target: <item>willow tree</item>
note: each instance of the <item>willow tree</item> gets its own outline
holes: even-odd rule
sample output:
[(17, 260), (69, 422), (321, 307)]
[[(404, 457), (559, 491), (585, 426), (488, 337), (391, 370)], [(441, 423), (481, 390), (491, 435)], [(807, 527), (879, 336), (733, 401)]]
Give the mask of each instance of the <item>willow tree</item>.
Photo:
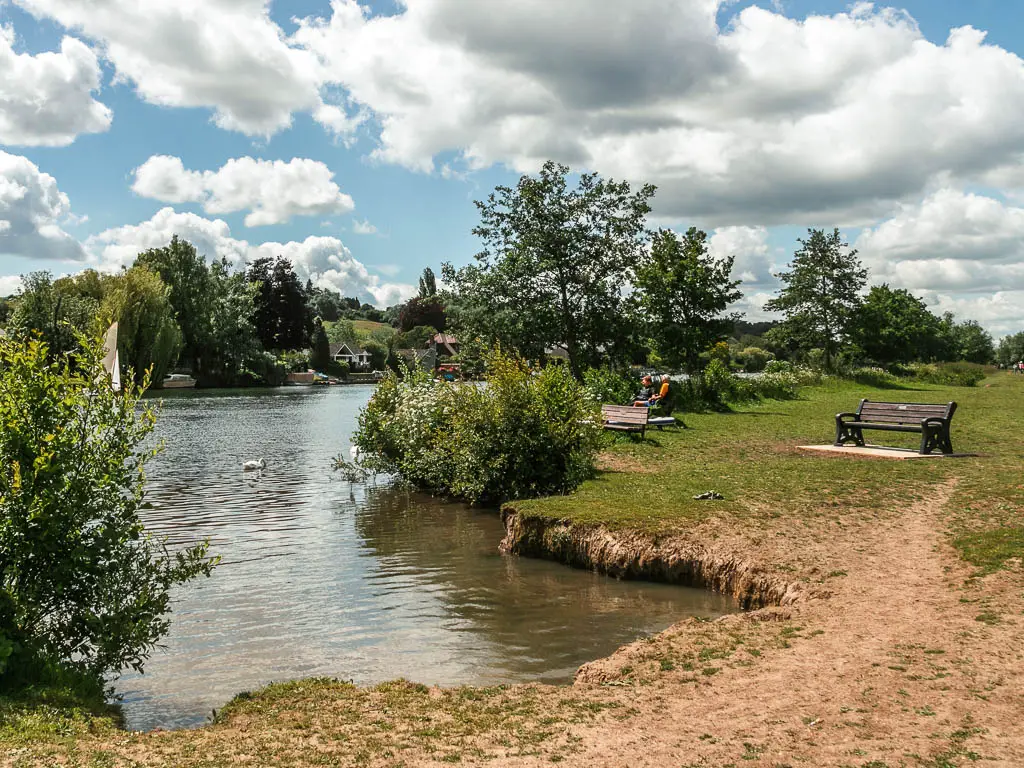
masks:
[(121, 363), (132, 370), (135, 382), (141, 382), (147, 370), (152, 381), (160, 382), (175, 363), (182, 346), (182, 335), (175, 319), (175, 313), (169, 299), (169, 290), (157, 273), (143, 266), (136, 266), (113, 278), (100, 312), (101, 317), (119, 322), (118, 343)]
[(849, 335), (861, 301), (860, 292), (867, 282), (867, 271), (856, 257), (857, 252), (844, 243), (837, 228), (830, 235), (821, 230), (808, 230), (808, 238), (798, 240), (802, 247), (795, 254), (788, 271), (778, 276), (783, 285), (778, 296), (766, 303), (765, 310), (782, 313), (786, 318), (778, 333), (793, 340), (800, 350), (819, 348), (823, 351), (825, 369), (831, 369), (840, 345)]
[(605, 180), (595, 173), (581, 175), (575, 188), (570, 188), (568, 167), (547, 161), (537, 176), (524, 175), (515, 188), (500, 186), (483, 201), (476, 202), (482, 221), (473, 231), (483, 242), (483, 249), (475, 257), (476, 263), (457, 271), (445, 264), (445, 279), (455, 291), (458, 316), (471, 335), (480, 335), (537, 357), (548, 347), (558, 345), (566, 349), (573, 375), (581, 381), (584, 368), (630, 335), (624, 309), (625, 295), (648, 238), (645, 221), (656, 188), (648, 184), (633, 192), (628, 183)]

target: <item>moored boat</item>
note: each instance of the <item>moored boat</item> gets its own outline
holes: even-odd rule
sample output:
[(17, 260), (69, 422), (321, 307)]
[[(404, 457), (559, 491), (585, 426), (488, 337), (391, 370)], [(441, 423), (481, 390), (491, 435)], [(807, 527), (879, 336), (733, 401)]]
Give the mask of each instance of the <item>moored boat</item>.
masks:
[(171, 374), (164, 379), (162, 385), (162, 389), (187, 388), (194, 388), (196, 385), (196, 380), (188, 374)]

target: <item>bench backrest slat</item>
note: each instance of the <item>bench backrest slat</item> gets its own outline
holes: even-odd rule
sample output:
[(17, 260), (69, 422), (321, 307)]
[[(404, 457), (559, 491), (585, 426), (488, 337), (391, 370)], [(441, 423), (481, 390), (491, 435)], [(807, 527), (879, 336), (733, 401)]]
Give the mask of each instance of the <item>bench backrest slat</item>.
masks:
[(637, 407), (606, 405), (602, 407), (602, 417), (604, 421), (613, 421), (628, 424), (646, 425), (648, 423), (649, 413), (648, 408), (644, 407)]
[(900, 424), (919, 424), (922, 419), (929, 418), (950, 418), (957, 405), (953, 402), (942, 404), (902, 403), (881, 402), (865, 400), (858, 407), (857, 416), (858, 420)]

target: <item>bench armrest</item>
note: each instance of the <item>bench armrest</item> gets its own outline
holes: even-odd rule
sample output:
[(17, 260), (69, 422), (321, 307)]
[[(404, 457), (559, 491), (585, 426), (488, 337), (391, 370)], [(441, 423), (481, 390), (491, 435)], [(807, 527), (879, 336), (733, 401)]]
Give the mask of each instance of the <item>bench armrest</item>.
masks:
[(841, 421), (845, 418), (857, 419), (857, 414), (853, 412), (843, 412), (836, 415), (836, 420)]

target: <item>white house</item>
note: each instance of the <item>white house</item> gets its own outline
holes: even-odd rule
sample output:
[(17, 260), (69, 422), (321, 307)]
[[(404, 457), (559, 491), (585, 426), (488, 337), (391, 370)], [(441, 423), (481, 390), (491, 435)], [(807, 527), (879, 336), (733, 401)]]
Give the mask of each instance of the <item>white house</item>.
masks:
[(349, 365), (351, 370), (358, 370), (369, 369), (371, 365), (370, 353), (363, 349), (345, 342), (330, 344), (330, 357), (337, 362), (344, 362)]

